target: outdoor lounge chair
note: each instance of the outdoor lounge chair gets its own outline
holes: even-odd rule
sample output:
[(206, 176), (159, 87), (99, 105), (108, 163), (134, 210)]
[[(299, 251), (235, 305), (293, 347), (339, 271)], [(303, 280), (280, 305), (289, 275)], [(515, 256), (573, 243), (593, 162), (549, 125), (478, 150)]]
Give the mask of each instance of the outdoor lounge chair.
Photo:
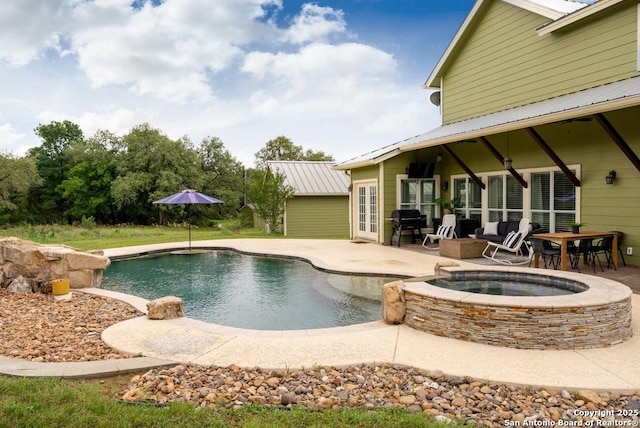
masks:
[[(514, 265), (529, 263), (533, 254), (526, 240), (531, 231), (529, 219), (521, 219), (519, 223), (519, 227), (517, 231), (509, 232), (502, 243), (489, 242), (482, 253), (483, 257), (490, 259), (501, 264)], [(504, 255), (505, 251), (510, 258), (497, 257), (500, 253)], [(524, 251), (528, 254), (525, 256)]]
[(438, 227), (437, 231), (435, 233), (427, 234), (426, 235), (422, 243), (422, 247), (429, 248), (426, 244), (431, 243), (439, 240), (446, 239), (452, 239), (457, 237), (455, 231), (456, 223), (456, 219), (455, 214), (447, 214), (443, 216), (442, 225)]

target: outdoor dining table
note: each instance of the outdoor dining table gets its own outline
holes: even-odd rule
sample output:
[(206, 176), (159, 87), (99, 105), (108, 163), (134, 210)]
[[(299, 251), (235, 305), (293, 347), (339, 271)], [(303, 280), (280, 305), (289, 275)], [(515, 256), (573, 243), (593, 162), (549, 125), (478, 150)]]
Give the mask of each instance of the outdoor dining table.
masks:
[[(566, 232), (542, 233), (535, 233), (532, 237), (560, 243), (561, 256), (560, 265), (562, 270), (567, 270), (568, 252), (568, 242), (583, 239), (590, 239), (601, 238), (613, 236), (612, 249), (615, 249), (611, 252), (613, 265), (616, 269), (618, 265), (618, 253), (614, 250), (618, 248), (618, 236), (616, 232), (605, 232), (586, 231), (578, 233)], [(539, 267), (539, 254), (534, 254), (534, 267)]]

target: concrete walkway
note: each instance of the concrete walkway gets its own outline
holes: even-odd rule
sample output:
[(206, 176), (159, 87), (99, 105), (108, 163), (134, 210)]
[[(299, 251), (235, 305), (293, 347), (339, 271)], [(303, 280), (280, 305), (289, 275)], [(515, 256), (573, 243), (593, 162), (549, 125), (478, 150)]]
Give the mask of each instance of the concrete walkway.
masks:
[[(0, 358), (0, 372), (17, 375), (46, 376), (82, 376), (107, 374), (179, 362), (223, 365), (236, 364), (243, 367), (284, 368), (311, 367), (315, 365), (337, 366), (375, 362), (408, 365), (427, 370), (440, 370), (447, 374), (500, 383), (511, 383), (554, 388), (603, 390), (629, 393), (640, 391), (640, 296), (633, 294), (633, 338), (625, 343), (608, 348), (568, 351), (540, 351), (496, 347), (440, 337), (417, 331), (407, 327), (387, 325), (381, 321), (342, 328), (287, 331), (255, 331), (232, 328), (184, 318), (156, 322), (142, 317), (116, 324), (103, 332), (103, 340), (115, 349), (145, 357), (120, 360), (80, 363), (30, 363), (8, 358)], [(436, 263), (451, 263), (449, 259), (377, 244), (330, 240), (291, 240), (235, 239), (194, 242), (192, 248), (231, 248), (246, 252), (299, 257), (308, 260), (317, 267), (336, 271), (416, 276), (432, 275)], [(110, 257), (123, 257), (186, 247), (186, 243), (121, 248), (104, 251)], [(98, 289), (85, 290), (120, 298), (146, 312), (145, 300)]]

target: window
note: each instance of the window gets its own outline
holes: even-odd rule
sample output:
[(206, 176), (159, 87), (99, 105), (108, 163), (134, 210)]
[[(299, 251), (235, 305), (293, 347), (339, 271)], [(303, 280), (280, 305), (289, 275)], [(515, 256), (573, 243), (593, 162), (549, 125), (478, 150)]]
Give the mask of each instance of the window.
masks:
[(399, 185), (400, 189), (400, 199), (398, 204), (400, 209), (418, 209), (422, 214), (427, 216), (427, 224), (431, 224), (432, 219), (435, 215), (436, 181), (433, 179), (408, 179), (401, 176)]
[[(570, 224), (580, 218), (580, 187), (575, 187), (560, 169), (553, 167), (525, 169), (519, 171), (529, 186), (524, 188), (509, 172), (503, 170), (484, 173), (479, 176), (486, 185), (485, 192), (467, 175), (456, 175), (451, 177), (453, 185), (453, 197), (459, 198), (461, 207), (456, 208), (455, 213), (459, 218), (475, 218), (484, 223), (490, 221), (518, 221), (523, 218), (528, 218), (533, 222), (539, 223), (545, 231), (551, 232), (569, 230)], [(579, 178), (580, 165), (569, 165), (570, 170)]]
[(537, 172), (531, 174), (531, 218), (532, 222), (540, 223), (544, 229), (552, 232), (566, 230), (570, 230), (570, 223), (574, 222), (576, 218), (576, 188), (566, 176), (560, 171), (551, 171), (547, 172)]
[(504, 195), (503, 186), (504, 178), (501, 174), (500, 176), (490, 176), (488, 179), (488, 221), (493, 222), (503, 220)]
[(467, 178), (455, 178), (453, 192), (454, 197), (459, 199), (461, 206), (455, 209), (455, 214), (460, 217), (469, 218), (475, 218), (481, 221), (482, 213), (482, 189), (476, 182)]
[(501, 221), (512, 220), (516, 221), (523, 218), (523, 188), (517, 180), (511, 175), (506, 173), (501, 175), (488, 176), (488, 213), (489, 221)]

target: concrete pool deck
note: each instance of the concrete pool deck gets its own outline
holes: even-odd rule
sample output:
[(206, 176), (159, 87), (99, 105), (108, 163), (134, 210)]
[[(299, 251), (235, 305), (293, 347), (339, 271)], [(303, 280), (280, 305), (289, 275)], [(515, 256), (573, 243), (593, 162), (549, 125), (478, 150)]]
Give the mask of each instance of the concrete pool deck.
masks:
[[(632, 393), (640, 390), (640, 295), (633, 294), (633, 328), (635, 335), (627, 342), (607, 348), (576, 350), (527, 350), (498, 347), (435, 336), (406, 327), (388, 325), (381, 321), (332, 329), (284, 331), (255, 331), (232, 328), (184, 318), (160, 321), (140, 317), (114, 325), (103, 332), (103, 340), (115, 349), (145, 356), (141, 358), (77, 363), (33, 363), (0, 356), (0, 373), (24, 376), (102, 376), (180, 362), (189, 363), (289, 369), (318, 365), (333, 366), (368, 363), (410, 365), (426, 370), (440, 370), (446, 374), (499, 383), (508, 383), (576, 390), (585, 389)], [(436, 263), (451, 263), (451, 259), (395, 247), (335, 240), (304, 240), (235, 239), (193, 242), (193, 248), (228, 248), (251, 253), (297, 257), (306, 259), (319, 268), (345, 272), (421, 276), (433, 274)], [(105, 250), (105, 254), (113, 258), (139, 255), (185, 247), (187, 243), (172, 243)], [(146, 300), (98, 289), (90, 289), (85, 291), (116, 297), (127, 301), (146, 313)], [(473, 265), (467, 262), (455, 261), (461, 265)]]

